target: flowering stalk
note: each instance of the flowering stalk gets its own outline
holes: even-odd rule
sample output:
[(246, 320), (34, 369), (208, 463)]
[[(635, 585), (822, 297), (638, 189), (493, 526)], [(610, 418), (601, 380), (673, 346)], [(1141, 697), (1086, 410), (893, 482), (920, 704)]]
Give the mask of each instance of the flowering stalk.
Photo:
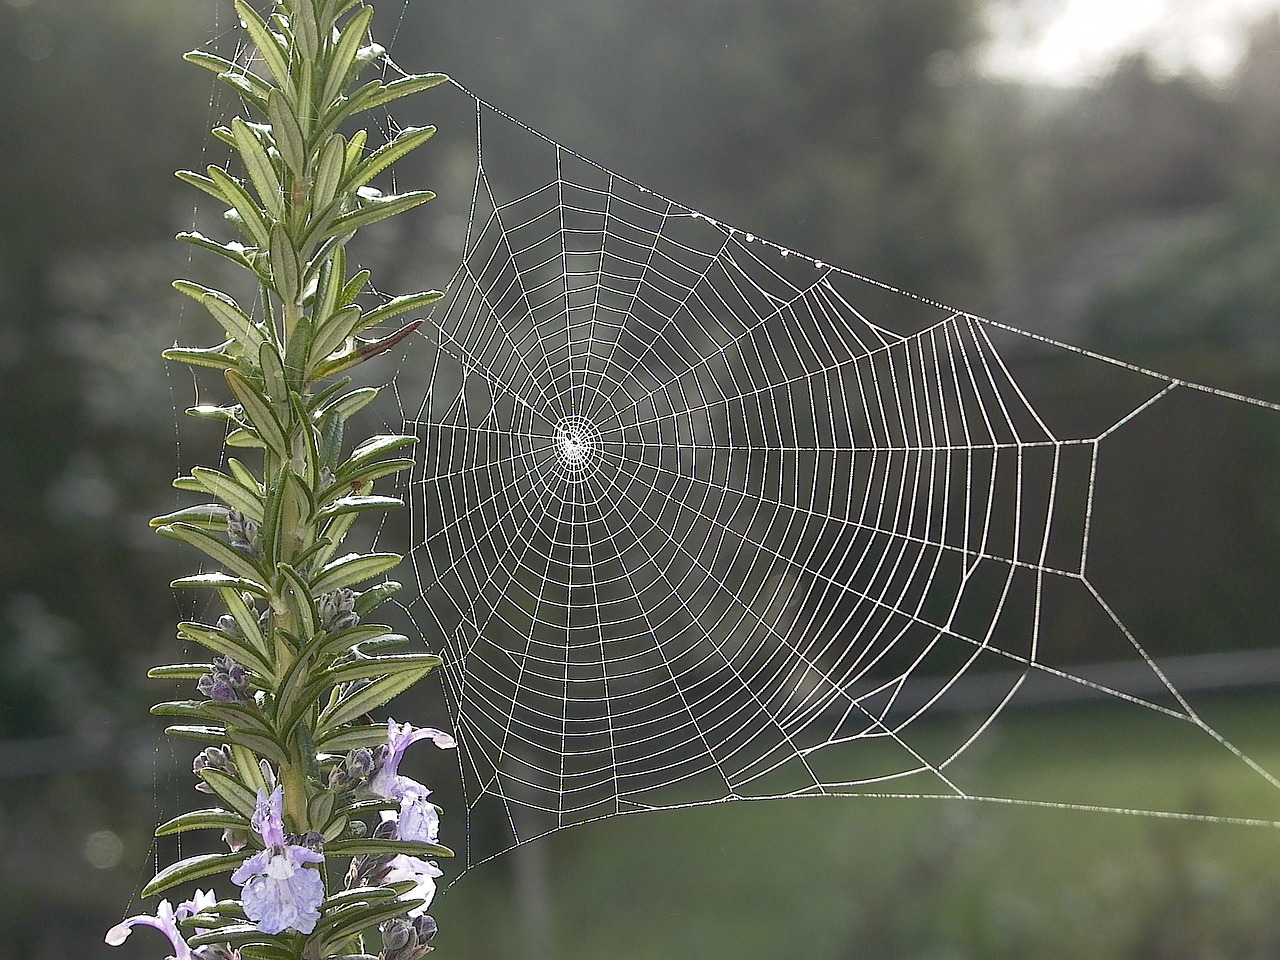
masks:
[(178, 636), (211, 650), (212, 662), (157, 666), (151, 677), (194, 681), (202, 699), (161, 703), (151, 712), (182, 719), (166, 732), (208, 744), (194, 763), (200, 789), (218, 805), (184, 814), (159, 827), (158, 836), (198, 829), (220, 829), (230, 852), (186, 858), (161, 871), (142, 892), (149, 897), (188, 881), (229, 873), (240, 899), (219, 900), (205, 892), (175, 910), (163, 900), (155, 917), (135, 917), (110, 931), (107, 942), (120, 943), (135, 923), (153, 926), (170, 936), (178, 958), (321, 958), (366, 956), (363, 935), (378, 926), (383, 960), (413, 960), (429, 951), (436, 921), (425, 915), (441, 871), (427, 857), (452, 855), (437, 842), (439, 811), (428, 800), (429, 790), (397, 772), (405, 747), (425, 737), (444, 749), (455, 745), (448, 734), (367, 716), (441, 664), (433, 655), (389, 652), (408, 641), (367, 617), (400, 586), (387, 580), (358, 592), (353, 588), (381, 578), (402, 560), (388, 553), (337, 553), (358, 515), (403, 505), (398, 499), (373, 495), (373, 482), (411, 465), (401, 454), (414, 437), (376, 435), (344, 455), (344, 424), (377, 394), (338, 375), (397, 344), (422, 321), (369, 337), (369, 332), (442, 296), (435, 291), (402, 296), (368, 310), (356, 303), (370, 278), (366, 270), (348, 278), (345, 246), (357, 230), (432, 199), (426, 190), (385, 197), (370, 181), (433, 135), (434, 128), (407, 128), (379, 148), (367, 151), (365, 130), (346, 137), (339, 130), (353, 116), (444, 81), (440, 74), (358, 83), (359, 73), (386, 55), (368, 36), (373, 10), (360, 0), (280, 0), (266, 20), (243, 0), (235, 8), (264, 68), (261, 74), (206, 52), (187, 56), (233, 88), (254, 115), (213, 131), (234, 149), (245, 176), (215, 167), (178, 176), (223, 203), (241, 239), (225, 243), (191, 232), (179, 237), (246, 269), (258, 283), (258, 303), (248, 310), (226, 293), (183, 280), (175, 288), (202, 304), (225, 331), (225, 340), (212, 348), (174, 348), (166, 358), (221, 371), (231, 394), (226, 403), (187, 411), (228, 424), (227, 445), (253, 451), (254, 466), (228, 457), (225, 471), (198, 467), (175, 486), (213, 499), (152, 521), (158, 532), (198, 548), (221, 569), (177, 580), (175, 587), (213, 590), (226, 610), (215, 624), (181, 623)]

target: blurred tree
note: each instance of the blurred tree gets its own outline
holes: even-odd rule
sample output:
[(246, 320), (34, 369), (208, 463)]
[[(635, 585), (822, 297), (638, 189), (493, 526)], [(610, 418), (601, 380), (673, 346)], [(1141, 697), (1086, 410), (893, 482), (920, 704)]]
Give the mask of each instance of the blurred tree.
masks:
[(1231, 111), (1226, 101), (1206, 82), (1194, 76), (1162, 74), (1147, 54), (1139, 52), (1123, 58), (1100, 86), (1085, 93), (1045, 131), (1057, 161), (1059, 207), (1056, 213), (1061, 227), (1072, 232), (1112, 218), (1144, 213), (1183, 209), (1221, 201), (1228, 193), (1235, 154)]
[(957, 108), (980, 29), (979, 0), (826, 0), (798, 5), (780, 0), (707, 0), (694, 4), (660, 0), (567, 0), (553, 5), (497, 0), (482, 9), (468, 4), (410, 7), (400, 25), (397, 47), (435, 63), (483, 96), (607, 166), (730, 223), (748, 225), (760, 235), (902, 285), (957, 299), (975, 296), (988, 276), (990, 243), (978, 196), (968, 188), (982, 159)]
[[(202, 117), (189, 106), (207, 99), (205, 81), (178, 59), (205, 27), (190, 11), (159, 0), (126, 0), (105, 4), (82, 0), (0, 3), (0, 259), (0, 375), (5, 385), (6, 415), (0, 421), (0, 498), (7, 512), (0, 554), (0, 675), (0, 735), (33, 735), (61, 729), (51, 698), (67, 692), (41, 689), (18, 666), (20, 639), (45, 620), (27, 615), (34, 609), (59, 610), (61, 655), (84, 664), (78, 673), (95, 678), (106, 664), (119, 664), (133, 643), (147, 643), (166, 618), (162, 578), (137, 576), (156, 585), (136, 589), (128, 580), (144, 560), (128, 531), (141, 497), (153, 498), (157, 479), (171, 471), (172, 443), (151, 418), (131, 419), (90, 407), (90, 383), (137, 346), (124, 328), (131, 315), (130, 298), (119, 296), (147, 260), (112, 260), (103, 254), (171, 237), (176, 221), (170, 171), (200, 152)], [(127, 375), (133, 390), (164, 381), (159, 361), (142, 371), (135, 351)], [(78, 294), (95, 284), (109, 293), (98, 297), (96, 318), (86, 317)], [(104, 634), (123, 642), (102, 643)]]
[(1280, 297), (1280, 179), (1273, 185), (1255, 180), (1241, 183), (1229, 200), (1175, 235), (1172, 242), (1134, 275), (1100, 289), (1090, 311), (1097, 341), (1113, 348), (1136, 344), (1157, 345), (1166, 350), (1178, 347), (1229, 349), (1236, 351), (1255, 368), (1272, 368), (1280, 358), (1280, 326), (1276, 325), (1275, 309)]
[(1273, 13), (1256, 21), (1250, 33), (1247, 47), (1235, 76), (1232, 100), (1237, 124), (1237, 133), (1242, 145), (1242, 166), (1252, 174), (1280, 179), (1280, 98), (1275, 97), (1280, 85), (1280, 13)]

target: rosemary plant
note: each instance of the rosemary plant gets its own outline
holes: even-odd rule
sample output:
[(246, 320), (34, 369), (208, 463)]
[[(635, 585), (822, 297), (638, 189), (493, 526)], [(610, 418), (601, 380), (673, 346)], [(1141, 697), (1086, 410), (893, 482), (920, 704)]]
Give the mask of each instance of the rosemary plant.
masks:
[(152, 713), (180, 719), (167, 733), (207, 744), (194, 763), (199, 789), (216, 803), (166, 822), (156, 833), (219, 829), (229, 852), (188, 857), (160, 871), (142, 893), (151, 897), (184, 883), (228, 873), (240, 896), (226, 899), (204, 890), (176, 908), (162, 900), (156, 914), (130, 918), (111, 930), (106, 941), (117, 945), (140, 923), (168, 934), (176, 957), (316, 960), (366, 957), (366, 935), (383, 960), (413, 960), (429, 951), (436, 923), (426, 914), (440, 871), (427, 857), (452, 855), (437, 843), (439, 814), (422, 785), (397, 772), (405, 748), (424, 738), (446, 749), (455, 743), (443, 732), (368, 716), (441, 664), (434, 655), (392, 652), (408, 640), (367, 619), (400, 585), (381, 579), (402, 560), (397, 554), (337, 552), (358, 516), (402, 505), (396, 498), (373, 495), (373, 482), (411, 465), (402, 455), (413, 436), (375, 436), (345, 453), (344, 424), (377, 394), (374, 388), (353, 389), (343, 372), (392, 347), (417, 328), (419, 320), (383, 336), (369, 332), (442, 296), (435, 291), (402, 296), (368, 310), (357, 303), (370, 277), (366, 270), (349, 277), (345, 249), (354, 232), (432, 199), (426, 190), (387, 196), (370, 186), (376, 176), (431, 137), (435, 128), (408, 128), (377, 149), (366, 149), (367, 132), (341, 133), (349, 118), (444, 81), (438, 74), (359, 82), (359, 74), (386, 54), (369, 36), (373, 10), (360, 0), (279, 0), (266, 20), (243, 0), (235, 9), (262, 66), (261, 73), (203, 51), (186, 56), (233, 88), (252, 115), (213, 132), (233, 148), (244, 175), (214, 166), (178, 176), (223, 204), (241, 239), (223, 242), (190, 232), (179, 237), (249, 271), (260, 293), (250, 309), (226, 293), (181, 279), (174, 286), (204, 306), (225, 331), (225, 341), (211, 348), (174, 348), (166, 358), (223, 372), (229, 393), (225, 404), (194, 407), (189, 414), (227, 422), (227, 445), (251, 452), (226, 459), (226, 469), (198, 468), (175, 482), (179, 489), (214, 499), (153, 520), (158, 532), (196, 547), (220, 569), (176, 580), (175, 587), (215, 591), (225, 610), (215, 624), (180, 623), (178, 636), (210, 650), (211, 662), (157, 666), (150, 677), (195, 682), (199, 698), (158, 704)]

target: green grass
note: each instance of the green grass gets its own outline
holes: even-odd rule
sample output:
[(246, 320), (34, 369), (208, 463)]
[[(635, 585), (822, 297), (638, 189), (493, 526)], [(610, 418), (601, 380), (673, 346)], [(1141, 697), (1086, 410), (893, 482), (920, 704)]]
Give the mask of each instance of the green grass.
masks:
[[(1280, 831), (1270, 828), (1180, 822), (1143, 817), (925, 799), (817, 798), (775, 802), (744, 803), (623, 817), (557, 834), (546, 840), (555, 930), (550, 957), (566, 960), (633, 960), (698, 958), (852, 960), (856, 958), (1189, 958), (1274, 956), (1280, 929)], [(1148, 710), (1105, 706), (1008, 714), (954, 765), (961, 787), (994, 796), (1139, 807), (1280, 820), (1280, 792), (1202, 731)], [(523, 941), (510, 891), (510, 856), (473, 871), (436, 904), (445, 956), (491, 959), (537, 956)], [(1254, 697), (1210, 702), (1204, 718), (1271, 769), (1280, 769), (1280, 699)], [(923, 750), (954, 737), (956, 719), (944, 719), (915, 732), (913, 745)], [(907, 779), (889, 789), (922, 790), (929, 784)]]

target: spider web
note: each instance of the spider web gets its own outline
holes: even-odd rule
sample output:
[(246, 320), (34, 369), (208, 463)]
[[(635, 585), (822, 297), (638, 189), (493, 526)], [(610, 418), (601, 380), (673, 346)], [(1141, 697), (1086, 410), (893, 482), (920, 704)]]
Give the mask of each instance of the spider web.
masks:
[[(1189, 394), (1275, 410), (1274, 405), (1172, 378), (962, 312), (788, 250), (667, 199), (576, 154), (456, 87), (476, 109), (476, 170), (462, 261), (397, 379), (408, 432), (421, 440), (409, 497), (417, 594), (406, 608), (446, 660), (441, 673), (458, 740), (467, 807), (473, 823), (501, 821), (502, 830), (468, 830), (468, 867), (532, 837), (612, 815), (735, 800), (828, 795), (929, 796), (1273, 824), (1276, 780), (1203, 721), (1090, 579), (1100, 465), (1134, 425)], [(1184, 813), (1105, 791), (1014, 799), (967, 789), (963, 761), (1007, 706), (1079, 695), (1165, 720), (1181, 735), (1208, 738), (1256, 769), (1267, 791), (1265, 814), (1251, 818)], [(1054, 409), (1015, 373), (1014, 359), (1064, 357), (1120, 384), (1107, 411)], [(1062, 612), (1108, 638), (1122, 671), (1079, 666)]]

